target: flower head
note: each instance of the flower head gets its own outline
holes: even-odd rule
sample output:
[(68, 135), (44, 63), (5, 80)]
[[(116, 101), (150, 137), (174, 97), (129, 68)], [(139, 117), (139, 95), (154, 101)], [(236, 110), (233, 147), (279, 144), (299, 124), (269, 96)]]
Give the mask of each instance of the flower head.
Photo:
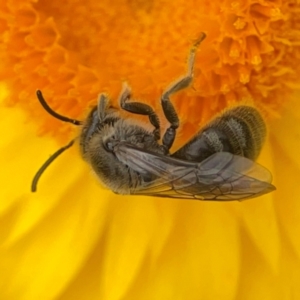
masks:
[[(299, 130), (294, 122), (299, 122), (299, 115), (292, 109), (300, 106), (290, 96), (299, 87), (300, 25), (299, 14), (300, 4), (297, 0), (279, 1), (208, 1), (204, 0), (146, 1), (137, 0), (117, 1), (68, 1), (64, 3), (56, 1), (9, 1), (0, 5), (0, 24), (3, 34), (0, 50), (1, 63), (0, 68), (1, 94), (5, 104), (14, 108), (2, 108), (1, 121), (6, 130), (3, 139), (2, 165), (7, 167), (2, 179), (4, 183), (1, 221), (0, 276), (4, 284), (0, 291), (1, 299), (213, 299), (269, 299), (297, 298), (300, 294), (298, 286), (300, 255), (298, 214), (300, 209), (297, 199), (299, 191), (294, 179), (299, 179), (299, 161), (294, 157), (298, 144)], [(31, 176), (44, 158), (55, 149), (55, 138), (61, 143), (74, 135), (70, 125), (55, 120), (44, 111), (36, 99), (35, 91), (41, 89), (51, 108), (63, 115), (83, 121), (100, 92), (106, 92), (116, 105), (123, 81), (127, 81), (132, 88), (134, 97), (148, 103), (156, 110), (160, 109), (160, 96), (166, 85), (185, 73), (187, 52), (203, 31), (208, 36), (198, 50), (192, 87), (175, 95), (172, 99), (182, 121), (182, 126), (175, 148), (182, 144), (216, 113), (227, 107), (247, 102), (255, 106), (261, 111), (268, 123), (270, 138), (259, 160), (274, 173), (278, 192), (252, 201), (240, 203), (211, 203), (116, 196), (98, 186), (77, 154), (71, 151), (58, 159), (43, 180), (45, 186), (34, 197), (24, 191), (29, 189)], [(20, 119), (27, 121), (20, 131)], [(40, 138), (34, 136), (37, 130)]]

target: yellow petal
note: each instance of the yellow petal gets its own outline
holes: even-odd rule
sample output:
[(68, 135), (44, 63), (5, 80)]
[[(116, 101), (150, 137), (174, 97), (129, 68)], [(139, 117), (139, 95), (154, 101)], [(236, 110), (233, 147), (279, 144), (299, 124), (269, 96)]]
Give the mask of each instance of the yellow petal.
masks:
[[(24, 123), (24, 115), (17, 109), (7, 109), (1, 108), (1, 121), (5, 128), (1, 149), (1, 165), (6, 165), (5, 172), (1, 172), (1, 221), (0, 262), (1, 299), (34, 299), (45, 298), (45, 290), (49, 299), (54, 299), (75, 275), (85, 262), (101, 233), (105, 224), (108, 200), (107, 191), (102, 191), (97, 198), (93, 197), (98, 187), (94, 181), (85, 181), (87, 169), (79, 159), (75, 165), (69, 162), (78, 159), (78, 155), (71, 152), (66, 156), (62, 156), (48, 171), (40, 182), (39, 192), (34, 195), (30, 192), (30, 187), (32, 178), (40, 164), (50, 154), (49, 149), (58, 147), (54, 142), (48, 139), (35, 137), (35, 127), (30, 123)], [(42, 147), (35, 147), (41, 142)], [(13, 138), (10, 133), (14, 132)]]
[(272, 145), (274, 145), (273, 158), (276, 163), (274, 166), (274, 170), (278, 177), (278, 190), (274, 196), (274, 202), (278, 220), (281, 226), (281, 231), (285, 238), (289, 240), (288, 245), (293, 248), (293, 252), (300, 258), (300, 239), (298, 238), (300, 234), (300, 225), (299, 220), (300, 202), (298, 201), (300, 193), (300, 189), (299, 185), (300, 179), (300, 160), (298, 152), (300, 139), (300, 129), (299, 125), (300, 121), (299, 107), (299, 93), (297, 93), (289, 106), (287, 106), (281, 118), (273, 123), (271, 128), (272, 132)]

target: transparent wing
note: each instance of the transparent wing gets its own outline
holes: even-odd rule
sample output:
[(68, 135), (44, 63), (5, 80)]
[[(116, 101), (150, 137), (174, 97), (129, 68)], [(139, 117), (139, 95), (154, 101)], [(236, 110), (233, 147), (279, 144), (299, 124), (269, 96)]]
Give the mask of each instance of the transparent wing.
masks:
[(271, 173), (266, 169), (260, 165), (246, 158), (234, 155), (227, 152), (220, 152), (213, 155), (200, 163), (189, 162), (158, 154), (123, 143), (120, 143), (114, 150), (118, 159), (131, 168), (140, 173), (143, 178), (149, 178), (145, 180), (131, 194), (147, 195), (163, 197), (206, 200), (220, 200), (224, 201), (237, 200), (241, 200), (258, 196), (275, 190), (275, 187), (271, 184), (272, 178)]

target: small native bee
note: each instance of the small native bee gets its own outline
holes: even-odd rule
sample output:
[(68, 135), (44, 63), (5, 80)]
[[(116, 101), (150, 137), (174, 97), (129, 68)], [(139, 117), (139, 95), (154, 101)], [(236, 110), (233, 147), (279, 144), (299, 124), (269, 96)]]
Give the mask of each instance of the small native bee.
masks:
[[(162, 108), (169, 125), (160, 144), (160, 121), (156, 113), (149, 105), (138, 102), (130, 101), (131, 92), (127, 84), (124, 84), (119, 100), (121, 108), (133, 114), (146, 115), (153, 126), (153, 131), (149, 131), (142, 125), (120, 116), (120, 112), (109, 104), (108, 96), (101, 94), (97, 106), (92, 109), (85, 122), (75, 120), (59, 115), (50, 108), (45, 101), (41, 92), (37, 91), (38, 99), (46, 110), (55, 117), (63, 121), (70, 122), (76, 125), (83, 125), (80, 137), (80, 147), (83, 158), (88, 162), (103, 184), (117, 194), (145, 195), (174, 198), (208, 200), (240, 200), (255, 197), (272, 191), (276, 188), (271, 184), (272, 176), (268, 170), (254, 162), (261, 150), (266, 134), (266, 126), (261, 116), (257, 110), (249, 106), (237, 106), (226, 111), (214, 119), (198, 132), (188, 143), (172, 154), (169, 151), (174, 141), (179, 123), (179, 118), (169, 97), (174, 93), (189, 86), (193, 77), (193, 71), (196, 49), (205, 37), (205, 33), (201, 35), (190, 51), (188, 61), (188, 73), (170, 85), (163, 93), (161, 97)], [(37, 173), (32, 183), (32, 192), (36, 191), (37, 182), (41, 175), (50, 163), (65, 150), (73, 145), (74, 139), (68, 145), (60, 149), (50, 157)]]

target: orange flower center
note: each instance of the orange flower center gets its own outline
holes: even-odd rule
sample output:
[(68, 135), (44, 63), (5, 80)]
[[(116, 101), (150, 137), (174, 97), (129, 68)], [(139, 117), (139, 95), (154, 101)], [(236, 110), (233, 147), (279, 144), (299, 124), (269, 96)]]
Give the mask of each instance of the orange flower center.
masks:
[(121, 89), (122, 81), (126, 80), (132, 88), (134, 98), (149, 103), (157, 110), (161, 110), (159, 98), (162, 92), (168, 85), (186, 72), (186, 60), (189, 49), (201, 32), (205, 32), (207, 37), (198, 50), (195, 68), (195, 79), (192, 87), (180, 92), (172, 98), (187, 130), (192, 133), (205, 121), (224, 108), (241, 102), (255, 104), (266, 117), (276, 114), (291, 91), (299, 86), (300, 65), (296, 63), (300, 54), (299, 10), (300, 6), (296, 0), (292, 1), (189, 1), (179, 0), (166, 2), (161, 0), (149, 1), (134, 0), (128, 1), (118, 1), (117, 5), (109, 1), (86, 1), (82, 4), (76, 1), (68, 3), (41, 1), (33, 4), (30, 0), (17, 3), (3, 4), (0, 24), (4, 36), (0, 54), (3, 62), (0, 67), (0, 75), (10, 91), (7, 104), (16, 104), (27, 110), (31, 118), (40, 124), (40, 133), (50, 132), (56, 136), (65, 136), (70, 130), (70, 126), (52, 119), (40, 106), (35, 95), (37, 89), (41, 89), (50, 106), (59, 113), (77, 119), (84, 119), (91, 105), (95, 105), (98, 93), (105, 92), (109, 94), (113, 102), (116, 102)]

